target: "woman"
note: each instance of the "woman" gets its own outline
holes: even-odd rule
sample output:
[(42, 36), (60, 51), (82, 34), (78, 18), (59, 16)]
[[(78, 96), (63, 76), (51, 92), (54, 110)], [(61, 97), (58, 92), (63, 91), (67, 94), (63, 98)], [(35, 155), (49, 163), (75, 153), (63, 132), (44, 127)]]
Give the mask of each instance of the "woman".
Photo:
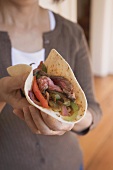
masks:
[[(0, 100), (1, 104), (0, 125), (0, 170), (32, 170), (30, 169), (37, 170), (67, 170), (65, 169), (78, 170), (81, 168), (82, 160), (82, 156), (75, 133), (84, 134), (89, 131), (89, 129), (95, 126), (100, 118), (101, 114), (101, 111), (98, 104), (95, 99), (93, 91), (92, 77), (89, 60), (89, 55), (87, 49), (87, 47), (82, 29), (77, 25), (52, 12), (42, 8), (38, 5), (37, 0), (0, 0), (0, 79)], [(32, 106), (29, 105), (25, 98), (22, 97), (19, 89), (23, 87), (27, 75), (24, 75), (12, 78), (7, 76), (6, 68), (11, 65), (22, 63), (30, 64), (31, 63), (36, 63), (36, 65), (47, 57), (52, 48), (55, 48), (67, 61), (71, 66), (80, 84), (86, 95), (88, 102), (88, 109), (86, 115), (82, 121), (74, 126), (74, 127), (60, 122), (41, 112)], [(4, 108), (5, 102), (7, 104)], [(18, 119), (17, 116), (23, 120)]]

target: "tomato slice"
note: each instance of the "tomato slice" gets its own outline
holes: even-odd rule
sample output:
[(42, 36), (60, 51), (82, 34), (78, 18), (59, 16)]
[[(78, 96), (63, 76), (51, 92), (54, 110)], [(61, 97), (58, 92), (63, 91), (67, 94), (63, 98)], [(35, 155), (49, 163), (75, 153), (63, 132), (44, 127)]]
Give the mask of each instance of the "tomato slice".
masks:
[(49, 108), (48, 103), (48, 102), (44, 97), (40, 91), (36, 80), (36, 76), (34, 76), (33, 84), (32, 88), (34, 93), (36, 97), (40, 102), (42, 106), (42, 107), (47, 108)]

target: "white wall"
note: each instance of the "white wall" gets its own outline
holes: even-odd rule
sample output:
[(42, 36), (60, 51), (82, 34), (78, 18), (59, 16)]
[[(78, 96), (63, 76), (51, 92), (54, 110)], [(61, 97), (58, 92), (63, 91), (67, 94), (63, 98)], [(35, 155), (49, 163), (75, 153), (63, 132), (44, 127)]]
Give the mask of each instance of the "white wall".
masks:
[(60, 14), (65, 17), (65, 18), (70, 19), (70, 20), (75, 22), (77, 19), (77, 0), (66, 0), (63, 2), (56, 4), (54, 4), (52, 0), (40, 0), (40, 5), (46, 8), (51, 9), (51, 10)]
[(91, 45), (90, 43), (92, 58), (94, 75), (105, 76), (109, 74), (113, 74), (113, 0), (92, 0), (91, 11)]

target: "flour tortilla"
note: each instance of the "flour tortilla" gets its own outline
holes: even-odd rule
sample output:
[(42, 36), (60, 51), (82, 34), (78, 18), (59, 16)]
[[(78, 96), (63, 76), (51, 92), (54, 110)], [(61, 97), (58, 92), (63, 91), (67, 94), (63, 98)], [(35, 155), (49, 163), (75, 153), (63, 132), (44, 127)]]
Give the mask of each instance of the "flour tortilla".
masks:
[[(76, 102), (79, 106), (80, 107), (78, 112), (78, 116), (77, 116), (76, 120), (70, 121), (64, 120), (62, 116), (61, 116), (59, 112), (56, 112), (51, 109), (44, 108), (36, 104), (32, 101), (28, 95), (29, 90), (31, 90), (33, 79), (33, 69), (31, 69), (31, 67), (27, 65), (21, 66), (26, 68), (22, 70), (21, 68), (21, 74), (26, 72), (25, 71), (27, 70), (27, 72), (29, 71), (30, 73), (27, 78), (25, 82), (24, 91), (25, 91), (25, 95), (29, 103), (37, 108), (43, 112), (62, 122), (68, 123), (70, 124), (74, 124), (80, 121), (84, 116), (86, 112), (87, 108), (87, 101), (84, 93), (76, 79), (72, 70), (68, 63), (64, 60), (62, 56), (54, 49), (52, 49), (49, 55), (45, 61), (44, 63), (47, 68), (47, 72), (48, 74), (56, 76), (60, 76), (64, 77), (70, 81), (70, 82), (73, 86), (76, 98)], [(19, 72), (20, 66), (21, 65), (16, 65), (11, 67), (10, 68), (11, 75), (10, 73), (8, 73), (12, 76), (12, 75), (14, 76), (15, 75), (11, 73), (16, 70), (14, 70), (11, 72), (12, 67), (16, 67), (14, 68), (18, 70), (16, 71)], [(9, 68), (8, 71), (9, 72)]]
[(7, 68), (7, 71), (10, 76), (18, 76), (26, 73), (30, 73), (32, 69), (32, 67), (28, 65), (24, 64), (16, 64), (18, 65), (11, 66)]

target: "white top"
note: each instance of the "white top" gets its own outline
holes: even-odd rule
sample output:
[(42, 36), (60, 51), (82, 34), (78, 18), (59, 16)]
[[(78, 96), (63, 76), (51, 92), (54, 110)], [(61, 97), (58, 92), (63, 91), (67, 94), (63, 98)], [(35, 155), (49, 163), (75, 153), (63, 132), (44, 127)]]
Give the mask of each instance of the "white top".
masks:
[[(40, 61), (44, 61), (45, 57), (45, 50), (44, 48), (39, 51), (31, 53), (24, 52), (19, 50), (12, 47), (12, 56), (11, 54), (12, 60), (12, 65), (21, 64), (26, 64), (30, 65), (32, 63), (36, 63), (32, 65), (33, 69), (37, 67), (39, 65)], [(54, 30), (56, 24), (54, 16), (52, 12), (51, 11), (47, 11), (49, 12), (50, 24), (50, 30)]]

